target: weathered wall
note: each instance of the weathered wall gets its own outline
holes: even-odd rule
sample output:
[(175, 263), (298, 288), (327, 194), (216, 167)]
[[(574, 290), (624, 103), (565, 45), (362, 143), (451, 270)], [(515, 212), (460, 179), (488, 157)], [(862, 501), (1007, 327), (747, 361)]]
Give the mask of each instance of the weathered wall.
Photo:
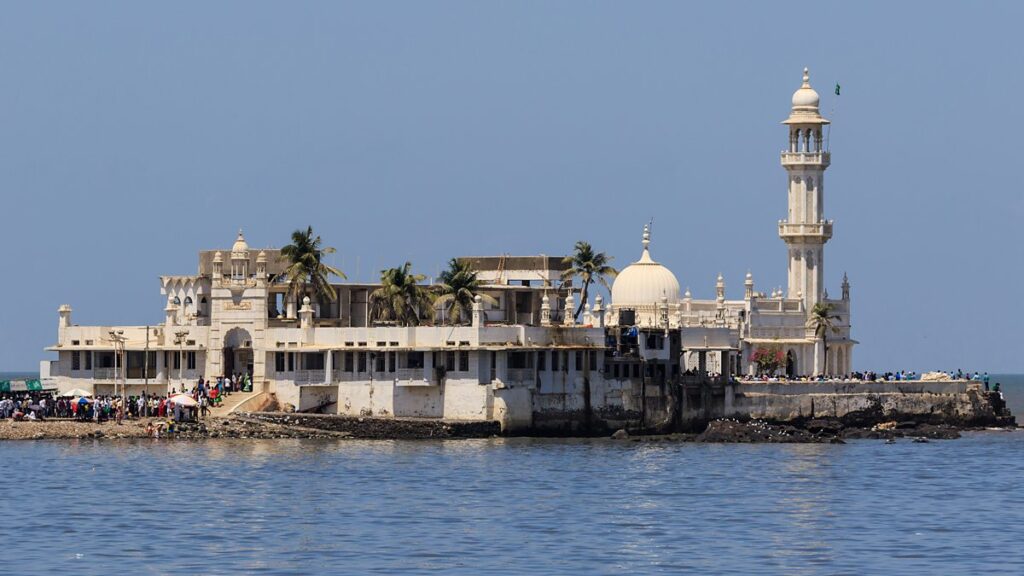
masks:
[(823, 418), (840, 420), (850, 425), (867, 426), (892, 419), (961, 425), (996, 425), (1006, 422), (992, 398), (976, 383), (961, 381), (933, 382), (863, 382), (723, 383), (690, 378), (682, 382), (642, 385), (638, 379), (591, 379), (585, 372), (564, 375), (556, 381), (544, 381), (540, 387), (526, 383), (479, 384), (474, 380), (450, 380), (441, 385), (423, 386), (399, 385), (392, 381), (342, 383), (335, 386), (276, 385), (277, 400), (303, 410), (336, 400), (339, 415), (499, 422), (505, 434), (576, 435), (603, 434), (620, 428), (658, 432), (703, 430), (708, 421), (719, 418), (755, 419), (793, 423)]

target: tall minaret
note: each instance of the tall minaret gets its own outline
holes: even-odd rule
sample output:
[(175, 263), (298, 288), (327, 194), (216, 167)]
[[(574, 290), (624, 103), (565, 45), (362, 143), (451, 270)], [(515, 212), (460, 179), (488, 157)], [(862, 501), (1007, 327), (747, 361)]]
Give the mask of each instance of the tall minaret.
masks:
[(823, 247), (832, 236), (832, 222), (824, 220), (823, 199), (823, 175), (830, 163), (830, 153), (823, 148), (823, 127), (830, 122), (819, 114), (819, 94), (810, 87), (808, 71), (805, 67), (802, 86), (793, 94), (791, 115), (782, 123), (789, 127), (789, 147), (781, 155), (781, 164), (787, 171), (789, 183), (787, 219), (779, 222), (779, 235), (788, 247), (788, 298), (802, 298), (807, 310), (823, 299)]

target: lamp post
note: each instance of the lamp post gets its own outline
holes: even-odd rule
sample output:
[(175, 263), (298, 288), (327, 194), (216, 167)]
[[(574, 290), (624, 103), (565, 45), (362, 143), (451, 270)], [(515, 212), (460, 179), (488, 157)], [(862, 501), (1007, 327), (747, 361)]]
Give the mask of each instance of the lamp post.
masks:
[(179, 346), (179, 384), (182, 388), (182, 392), (184, 392), (183, 370), (184, 366), (183, 347), (190, 331), (183, 329), (175, 332), (175, 336), (174, 343)]
[(121, 359), (121, 391), (119, 404), (117, 414), (117, 423), (121, 424), (123, 419), (125, 404), (126, 380), (125, 351), (125, 344), (126, 338), (123, 334), (123, 330), (110, 330), (109, 335), (114, 345), (115, 355), (114, 377), (115, 385), (115, 395), (117, 395), (117, 388), (118, 373), (117, 368), (119, 355)]

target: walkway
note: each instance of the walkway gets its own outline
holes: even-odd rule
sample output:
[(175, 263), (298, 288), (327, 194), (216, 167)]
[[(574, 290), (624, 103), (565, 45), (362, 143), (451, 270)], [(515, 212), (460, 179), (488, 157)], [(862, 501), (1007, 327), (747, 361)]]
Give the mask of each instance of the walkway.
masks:
[(252, 392), (236, 392), (224, 397), (224, 401), (218, 406), (210, 409), (209, 416), (222, 417), (226, 416), (235, 410), (241, 404), (252, 398), (263, 394), (263, 391), (254, 391)]

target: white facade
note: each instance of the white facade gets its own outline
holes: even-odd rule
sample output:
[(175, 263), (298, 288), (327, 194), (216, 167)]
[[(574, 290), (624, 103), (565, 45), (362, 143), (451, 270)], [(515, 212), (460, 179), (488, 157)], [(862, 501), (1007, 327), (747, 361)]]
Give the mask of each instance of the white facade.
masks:
[[(756, 370), (751, 356), (759, 348), (783, 351), (787, 359), (783, 371), (793, 376), (843, 375), (851, 372), (854, 341), (850, 339), (850, 307), (849, 284), (844, 275), (840, 299), (828, 299), (824, 280), (824, 245), (832, 236), (833, 222), (824, 218), (824, 173), (831, 161), (830, 153), (823, 148), (822, 128), (830, 122), (819, 114), (819, 96), (810, 85), (808, 72), (805, 68), (802, 86), (793, 94), (791, 115), (782, 123), (788, 127), (789, 143), (780, 158), (788, 179), (787, 219), (779, 221), (779, 235), (787, 247), (787, 291), (755, 292), (752, 273), (745, 276), (743, 300), (726, 300), (724, 280), (720, 275), (715, 282), (715, 300), (695, 300), (688, 289), (680, 298), (676, 275), (650, 258), (650, 229), (644, 227), (642, 256), (638, 261), (622, 270), (612, 288), (609, 323), (616, 326), (634, 325), (643, 328), (681, 331), (684, 368), (700, 368), (715, 372), (729, 371), (728, 358), (733, 357), (731, 371), (752, 374)], [(821, 339), (816, 336), (814, 327), (808, 325), (811, 310), (819, 303), (830, 304), (836, 327)], [(697, 365), (700, 353), (705, 352), (704, 365)]]
[[(849, 285), (844, 276), (840, 300), (827, 298), (822, 271), (825, 244), (832, 234), (832, 222), (824, 219), (823, 175), (831, 159), (822, 146), (821, 127), (829, 122), (818, 114), (818, 99), (805, 72), (803, 84), (795, 94), (789, 119), (789, 145), (780, 158), (788, 179), (788, 214), (778, 231), (788, 250), (788, 290), (756, 293), (752, 274), (746, 275), (742, 300), (726, 300), (724, 278), (717, 277), (714, 300), (695, 300), (689, 290), (681, 295), (677, 276), (651, 258), (651, 231), (645, 226), (640, 259), (621, 271), (613, 284), (607, 308), (598, 295), (578, 323), (571, 317), (579, 289), (559, 284), (562, 258), (541, 256), (468, 258), (495, 304), (476, 300), (470, 325), (447, 326), (439, 313), (434, 326), (375, 326), (370, 320), (369, 296), (376, 284), (336, 284), (337, 299), (299, 302), (289, 296), (279, 249), (252, 252), (240, 231), (231, 250), (200, 252), (198, 274), (160, 277), (162, 295), (166, 296), (164, 323), (154, 326), (74, 326), (70, 305), (60, 306), (57, 343), (48, 349), (59, 356), (48, 368), (60, 389), (82, 388), (102, 394), (114, 393), (114, 382), (124, 380), (129, 394), (160, 393), (191, 387), (198, 378), (248, 372), (259, 389), (300, 410), (319, 409), (343, 414), (498, 420), (522, 427), (546, 410), (579, 410), (580, 390), (587, 389), (599, 408), (626, 408), (636, 380), (665, 383), (689, 370), (716, 373), (753, 373), (752, 353), (762, 346), (783, 351), (791, 375), (847, 374), (852, 365)], [(830, 303), (837, 318), (835, 331), (827, 334), (828, 352), (807, 320), (816, 303)]]

